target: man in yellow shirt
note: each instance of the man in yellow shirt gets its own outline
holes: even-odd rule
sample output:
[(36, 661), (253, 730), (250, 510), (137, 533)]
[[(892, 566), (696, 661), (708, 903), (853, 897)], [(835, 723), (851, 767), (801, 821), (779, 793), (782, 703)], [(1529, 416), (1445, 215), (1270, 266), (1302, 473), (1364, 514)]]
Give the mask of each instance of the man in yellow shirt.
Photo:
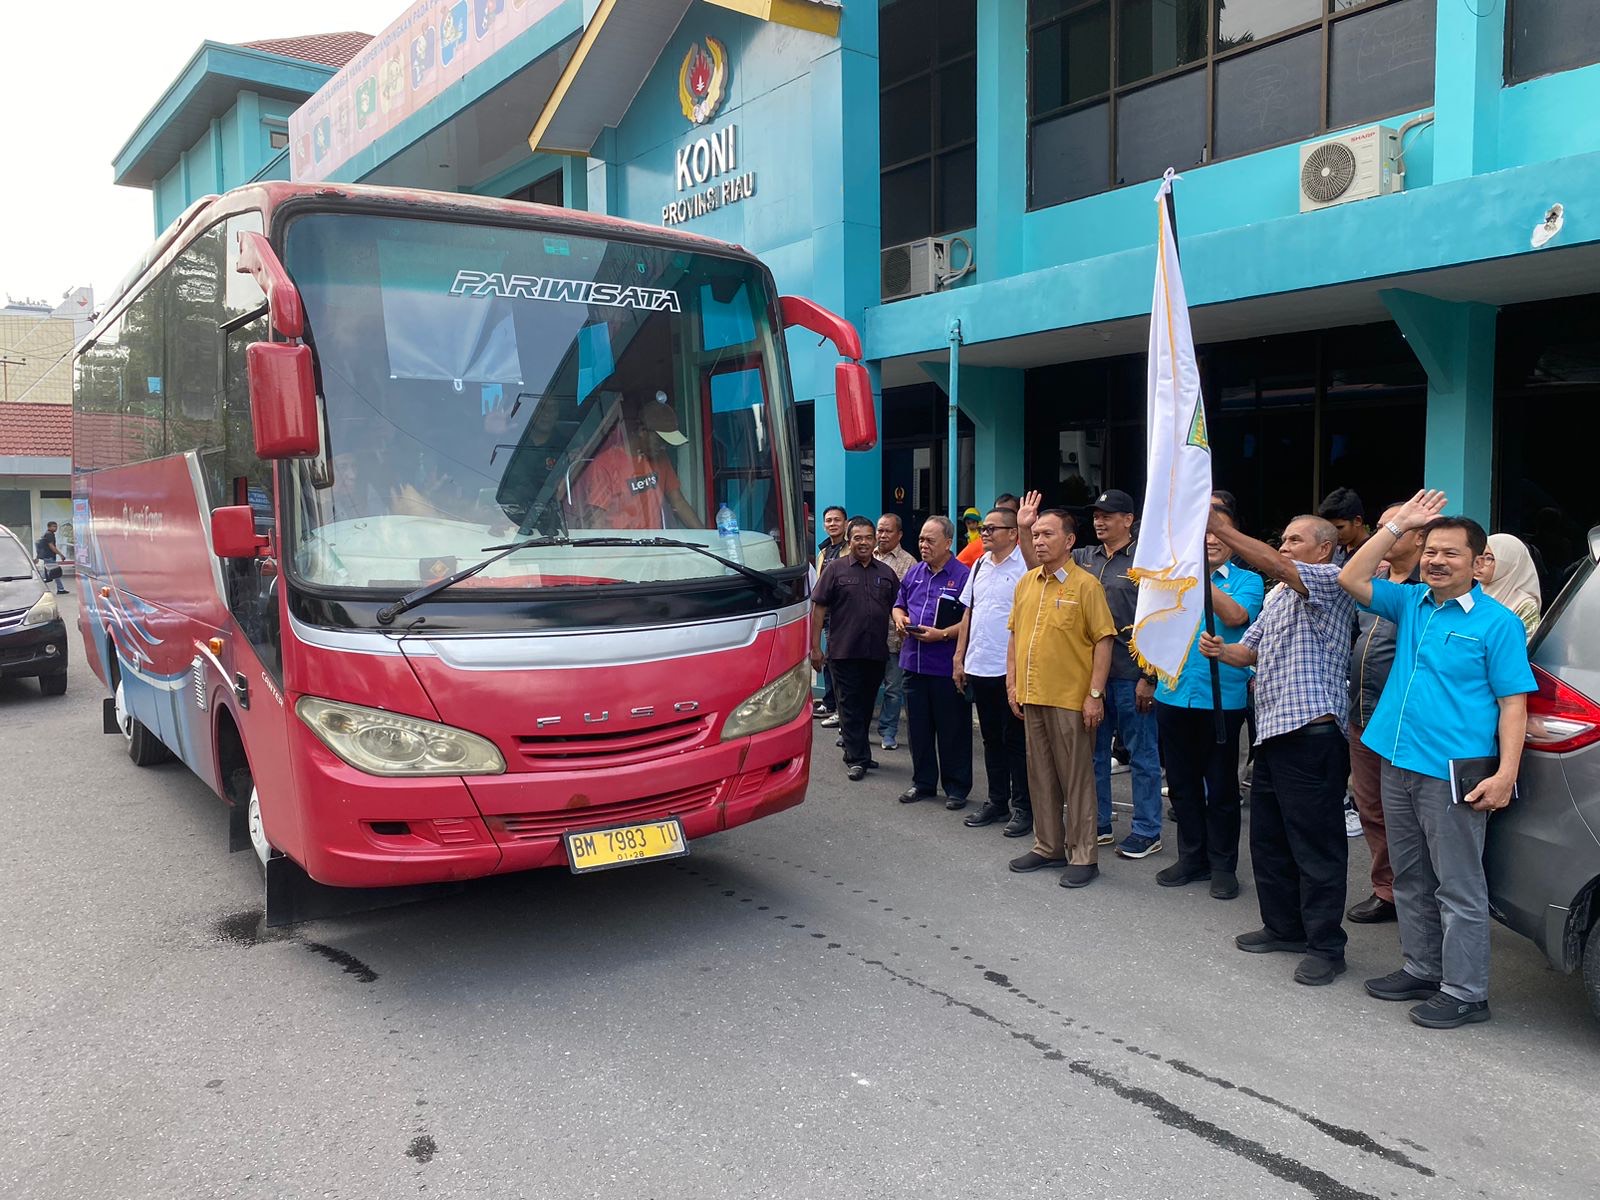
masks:
[(1064, 867), (1061, 887), (1083, 887), (1097, 877), (1096, 800), (1093, 760), (1096, 731), (1104, 716), (1104, 697), (1116, 628), (1099, 581), (1071, 560), (1077, 524), (1065, 509), (1046, 509), (1034, 520), (1031, 539), (1040, 566), (1024, 574), (1015, 587), (1007, 659), (1007, 700), (1026, 726), (1029, 789), (1034, 808), (1035, 844), (1031, 851), (1009, 862), (1012, 872), (1027, 872), (1046, 867)]

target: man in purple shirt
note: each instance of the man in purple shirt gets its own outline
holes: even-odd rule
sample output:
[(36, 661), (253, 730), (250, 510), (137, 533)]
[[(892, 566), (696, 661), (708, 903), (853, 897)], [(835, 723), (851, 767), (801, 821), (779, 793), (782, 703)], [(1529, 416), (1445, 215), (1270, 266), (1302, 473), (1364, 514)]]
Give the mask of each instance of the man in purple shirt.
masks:
[(925, 521), (918, 536), (922, 561), (908, 571), (901, 583), (893, 618), (896, 627), (906, 638), (900, 653), (913, 763), (913, 785), (898, 798), (904, 804), (935, 796), (941, 781), (947, 797), (946, 809), (959, 810), (967, 804), (972, 782), (971, 706), (951, 679), (960, 612), (959, 598), (970, 570), (950, 553), (955, 529), (949, 519), (935, 514)]

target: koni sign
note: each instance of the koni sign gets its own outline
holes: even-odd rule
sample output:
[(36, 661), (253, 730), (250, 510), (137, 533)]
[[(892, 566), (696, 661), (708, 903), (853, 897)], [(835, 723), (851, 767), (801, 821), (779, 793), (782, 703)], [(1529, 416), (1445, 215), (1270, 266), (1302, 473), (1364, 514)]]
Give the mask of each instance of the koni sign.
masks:
[(662, 224), (675, 225), (752, 196), (756, 185), (755, 172), (738, 172), (737, 126), (730, 124), (718, 132), (701, 137), (675, 152), (675, 180), (678, 193), (693, 192), (662, 206)]

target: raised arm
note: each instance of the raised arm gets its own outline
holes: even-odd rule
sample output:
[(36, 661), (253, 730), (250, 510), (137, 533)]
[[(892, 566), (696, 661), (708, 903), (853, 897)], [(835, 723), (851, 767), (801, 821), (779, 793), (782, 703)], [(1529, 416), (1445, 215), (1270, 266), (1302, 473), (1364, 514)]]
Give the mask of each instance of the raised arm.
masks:
[(1029, 569), (1037, 569), (1039, 562), (1032, 541), (1032, 528), (1038, 516), (1042, 503), (1042, 494), (1035, 489), (1025, 493), (1019, 503), (1017, 518), (1019, 537), (1019, 547), (1024, 561)]
[(1209, 518), (1208, 531), (1213, 534), (1235, 555), (1266, 578), (1287, 584), (1302, 596), (1309, 597), (1309, 592), (1292, 560), (1265, 543), (1245, 535), (1236, 529), (1226, 516), (1213, 509)]
[(1422, 489), (1395, 514), (1391, 521), (1378, 527), (1363, 545), (1342, 568), (1339, 577), (1340, 586), (1361, 605), (1371, 604), (1373, 592), (1372, 582), (1382, 562), (1394, 545), (1399, 536), (1425, 525), (1439, 515), (1448, 500), (1442, 491)]

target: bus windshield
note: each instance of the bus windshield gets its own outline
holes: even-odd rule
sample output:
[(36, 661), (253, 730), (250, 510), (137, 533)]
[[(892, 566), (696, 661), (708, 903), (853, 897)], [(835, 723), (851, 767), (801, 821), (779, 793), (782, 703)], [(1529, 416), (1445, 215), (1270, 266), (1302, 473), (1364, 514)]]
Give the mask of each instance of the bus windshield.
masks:
[[(324, 409), (324, 452), (287, 470), (285, 557), (297, 578), (314, 585), (382, 589), (415, 587), (479, 560), (486, 547), (523, 538), (656, 537), (693, 541), (763, 571), (805, 566), (797, 512), (789, 391), (763, 271), (748, 262), (680, 249), (516, 228), (407, 217), (316, 212), (293, 221), (285, 235), (284, 260), (304, 299)], [(727, 567), (682, 547), (552, 545), (519, 550), (453, 590), (686, 582), (731, 576)]]

